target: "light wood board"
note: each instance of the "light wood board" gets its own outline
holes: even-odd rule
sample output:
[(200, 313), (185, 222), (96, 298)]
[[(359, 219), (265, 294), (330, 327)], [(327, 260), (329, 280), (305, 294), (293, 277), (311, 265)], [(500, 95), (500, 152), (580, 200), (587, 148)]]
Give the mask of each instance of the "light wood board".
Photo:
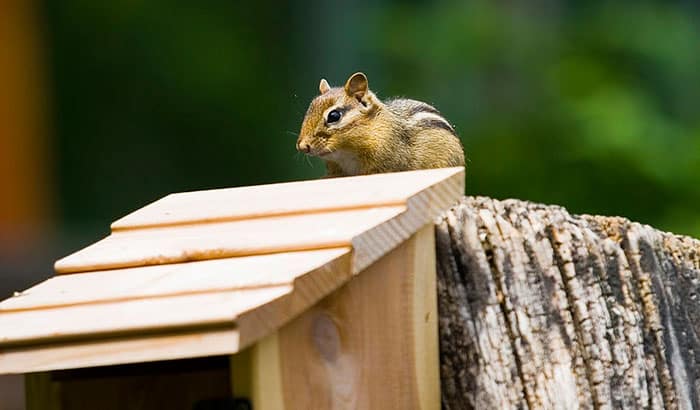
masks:
[[(189, 264), (180, 272), (174, 264), (163, 275), (145, 275), (144, 289), (130, 293), (119, 287), (119, 271), (97, 272), (66, 276), (59, 281), (38, 285), (36, 294), (30, 289), (25, 294), (2, 303), (13, 308), (0, 311), (0, 348), (10, 345), (44, 343), (52, 339), (56, 340), (150, 331), (160, 331), (168, 329), (239, 322), (239, 326), (245, 329), (243, 339), (250, 340), (278, 325), (338, 287), (350, 277), (350, 251), (346, 248), (305, 253), (310, 261), (303, 261), (296, 270), (286, 263), (299, 259), (302, 255), (270, 255), (256, 258), (259, 264), (274, 273), (286, 268), (291, 274), (279, 275), (276, 282), (264, 277), (257, 281), (254, 272), (245, 269), (236, 272), (235, 268), (245, 267), (252, 261), (222, 260), (217, 265), (232, 269), (201, 274), (203, 280), (189, 273), (203, 270), (194, 264), (208, 265), (208, 261)], [(65, 288), (71, 289), (67, 304), (56, 304), (55, 294), (61, 294)], [(265, 258), (272, 258), (274, 262), (260, 262)], [(242, 276), (248, 278), (247, 283), (241, 281)], [(246, 314), (251, 315), (255, 320), (247, 319)], [(86, 275), (97, 275), (85, 280)]]
[(15, 296), (0, 303), (0, 313), (33, 309), (44, 309), (55, 307), (103, 303), (228, 291), (263, 288), (273, 286), (292, 285), (295, 279), (322, 267), (351, 252), (349, 247), (327, 249), (209, 260), (193, 262), (90, 272), (67, 275), (57, 275)]
[(137, 363), (195, 357), (211, 356), (229, 354), (239, 349), (239, 334), (234, 326), (218, 328), (196, 328), (167, 333), (156, 333), (108, 338), (89, 339), (35, 346), (4, 348), (0, 349), (0, 373), (17, 374), (62, 369), (83, 368), (119, 364)]
[(400, 205), (404, 204), (406, 199), (426, 189), (443, 180), (458, 174), (463, 174), (463, 168), (447, 168), (445, 169), (412, 171), (408, 172), (295, 182), (244, 187), (179, 193), (166, 196), (114, 222), (111, 226), (113, 231), (129, 229), (141, 229), (156, 226), (228, 221), (282, 215), (315, 213), (350, 209)]
[[(156, 219), (167, 215), (185, 223), (146, 225), (139, 229), (118, 229), (104, 239), (58, 261), (55, 266), (57, 273), (67, 273), (184, 262), (189, 261), (353, 245), (355, 252), (354, 272), (358, 272), (406, 239), (421, 226), (430, 221), (452, 204), (464, 191), (464, 168), (443, 169), (389, 174), (378, 176), (355, 177), (300, 183), (283, 184), (276, 187), (282, 192), (292, 189), (288, 185), (321, 190), (324, 195), (310, 196), (303, 191), (274, 199), (270, 197), (271, 188), (260, 187), (264, 201), (255, 196), (250, 188), (240, 188), (243, 192), (223, 190), (198, 193), (207, 197), (220, 195), (224, 199), (217, 200), (210, 198), (211, 203), (223, 202), (235, 192), (239, 200), (228, 205), (237, 216), (232, 221), (220, 218), (205, 222), (189, 215), (198, 207), (209, 209), (204, 204), (173, 200), (162, 205), (154, 203), (146, 214)], [(361, 198), (367, 199), (365, 192), (372, 192), (386, 190), (392, 195), (373, 195), (384, 200), (369, 201), (373, 206), (343, 205), (345, 197), (357, 202)], [(277, 212), (273, 209), (289, 199), (295, 211)], [(241, 201), (250, 209), (258, 209), (260, 213), (244, 219)], [(325, 197), (335, 198), (335, 206), (315, 209), (312, 204), (328, 202)], [(300, 211), (302, 205), (309, 205), (313, 210), (306, 212)], [(415, 188), (405, 180), (417, 179)], [(190, 194), (184, 198), (190, 198), (198, 195)], [(140, 226), (135, 222), (127, 226)], [(250, 197), (246, 202), (246, 192)]]
[(414, 236), (316, 305), (247, 351), (232, 357), (233, 393), (246, 395), (252, 399), (254, 408), (267, 410), (327, 408), (332, 409), (380, 408), (385, 409), (440, 409), (440, 396), (437, 333), (437, 309), (433, 226), (422, 229)]
[[(264, 338), (309, 308), (408, 239), (461, 196), (465, 185), (463, 168), (413, 172), (179, 194), (146, 207), (117, 223), (112, 235), (56, 263), (59, 271), (69, 274), (57, 276), (0, 303), (0, 373), (21, 372), (234, 353)], [(226, 336), (215, 340), (236, 340), (226, 348), (216, 342), (212, 348), (193, 342), (198, 331), (204, 336), (223, 330)], [(108, 350), (121, 346), (129, 347), (125, 354)], [(162, 345), (171, 345), (170, 352), (158, 352)]]
[(210, 224), (202, 224), (118, 232), (56, 263), (56, 271), (63, 273), (165, 264), (230, 257), (346, 246), (350, 246), (353, 238), (378, 225), (397, 216), (406, 210), (403, 206), (332, 212), (318, 214), (277, 217)]

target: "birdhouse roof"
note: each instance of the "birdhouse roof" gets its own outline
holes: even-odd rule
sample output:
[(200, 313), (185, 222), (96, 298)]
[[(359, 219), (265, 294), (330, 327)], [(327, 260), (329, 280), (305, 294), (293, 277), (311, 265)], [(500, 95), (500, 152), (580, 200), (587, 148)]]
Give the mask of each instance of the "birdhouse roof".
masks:
[(169, 195), (112, 223), (110, 236), (56, 262), (53, 277), (0, 303), (0, 373), (17, 373), (236, 353), (289, 321), (384, 255), (452, 205), (464, 193), (464, 171), (461, 167), (181, 193)]

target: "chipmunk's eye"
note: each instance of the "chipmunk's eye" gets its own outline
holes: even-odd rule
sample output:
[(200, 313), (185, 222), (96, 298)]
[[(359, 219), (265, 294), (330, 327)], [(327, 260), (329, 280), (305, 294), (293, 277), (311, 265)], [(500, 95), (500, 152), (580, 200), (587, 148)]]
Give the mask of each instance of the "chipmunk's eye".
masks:
[(328, 113), (327, 120), (328, 123), (333, 123), (339, 121), (341, 117), (341, 113), (337, 110), (333, 110)]

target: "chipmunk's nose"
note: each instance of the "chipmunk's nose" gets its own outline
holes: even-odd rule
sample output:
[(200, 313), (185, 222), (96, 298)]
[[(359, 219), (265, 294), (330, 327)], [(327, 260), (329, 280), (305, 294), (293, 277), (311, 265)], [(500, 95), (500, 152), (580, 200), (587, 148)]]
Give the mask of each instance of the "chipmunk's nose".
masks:
[(297, 150), (304, 153), (309, 153), (311, 150), (310, 144), (303, 142), (301, 143), (297, 142), (296, 147), (297, 145)]

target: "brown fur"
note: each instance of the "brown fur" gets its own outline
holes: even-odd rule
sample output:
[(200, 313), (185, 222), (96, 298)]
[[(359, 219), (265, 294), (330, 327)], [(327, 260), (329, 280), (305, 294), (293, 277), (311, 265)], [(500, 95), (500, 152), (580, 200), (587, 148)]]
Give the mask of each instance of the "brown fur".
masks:
[[(310, 155), (319, 156), (327, 162), (327, 176), (343, 176), (458, 166), (464, 166), (464, 155), (461, 143), (448, 122), (442, 118), (434, 107), (418, 101), (403, 99), (382, 102), (368, 89), (366, 77), (361, 73), (356, 73), (348, 79), (345, 87), (329, 88), (324, 79), (319, 86), (321, 94), (312, 101), (305, 116), (297, 143), (297, 149)], [(327, 117), (331, 107), (342, 112), (340, 122), (327, 124)]]

